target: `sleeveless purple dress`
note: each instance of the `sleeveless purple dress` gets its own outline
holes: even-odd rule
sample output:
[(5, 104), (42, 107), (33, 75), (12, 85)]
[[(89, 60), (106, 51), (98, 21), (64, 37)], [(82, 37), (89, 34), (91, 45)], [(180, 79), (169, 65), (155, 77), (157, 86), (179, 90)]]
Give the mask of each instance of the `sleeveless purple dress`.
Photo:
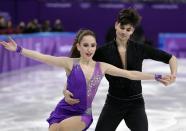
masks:
[(74, 116), (81, 116), (82, 121), (85, 122), (86, 126), (87, 127), (83, 130), (85, 131), (91, 124), (93, 120), (92, 113), (92, 102), (95, 95), (97, 91), (97, 89), (103, 76), (102, 71), (101, 73), (100, 63), (98, 62), (97, 61), (91, 78), (90, 81), (86, 82), (86, 79), (84, 74), (79, 63), (80, 62), (78, 62), (74, 60), (73, 67), (68, 77), (67, 78), (67, 89), (74, 94), (74, 98), (81, 100), (80, 101), (78, 104), (73, 105), (69, 105), (69, 104), (65, 102), (64, 98), (58, 103), (55, 109), (50, 115), (50, 116), (47, 120), (49, 124), (50, 125), (54, 123), (58, 123), (62, 121), (67, 118)]

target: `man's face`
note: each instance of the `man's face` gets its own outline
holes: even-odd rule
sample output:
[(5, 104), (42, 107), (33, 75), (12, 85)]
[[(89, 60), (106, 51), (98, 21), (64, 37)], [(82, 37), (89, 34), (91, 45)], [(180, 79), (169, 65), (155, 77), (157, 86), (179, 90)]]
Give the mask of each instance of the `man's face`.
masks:
[(116, 22), (115, 25), (116, 34), (116, 38), (122, 40), (128, 40), (133, 33), (134, 32), (134, 28), (131, 24), (121, 25), (120, 23)]

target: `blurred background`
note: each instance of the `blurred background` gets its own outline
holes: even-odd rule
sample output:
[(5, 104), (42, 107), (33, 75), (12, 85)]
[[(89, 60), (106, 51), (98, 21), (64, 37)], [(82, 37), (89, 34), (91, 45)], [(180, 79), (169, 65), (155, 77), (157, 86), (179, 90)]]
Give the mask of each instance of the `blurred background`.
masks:
[[(44, 53), (57, 56), (68, 56), (70, 51), (75, 34), (80, 28), (88, 28), (92, 30), (96, 33), (97, 37), (98, 46), (102, 45), (106, 42), (114, 39), (113, 32), (113, 28), (118, 11), (124, 8), (132, 7), (139, 11), (142, 17), (141, 25), (137, 28), (133, 38), (138, 41), (145, 41), (145, 43), (173, 54), (178, 58), (178, 65), (179, 63), (177, 82), (170, 86), (170, 88), (165, 88), (161, 85), (155, 82), (143, 81), (144, 96), (147, 97), (146, 102), (147, 112), (149, 119), (149, 127), (150, 131), (186, 131), (186, 127), (184, 124), (186, 121), (186, 103), (184, 102), (186, 89), (184, 89), (186, 82), (186, 0), (0, 0), (0, 40), (7, 40), (7, 36), (10, 36), (23, 47)], [(45, 120), (49, 115), (50, 111), (54, 108), (58, 101), (63, 97), (62, 90), (66, 79), (64, 70), (57, 68), (48, 66), (32, 60), (23, 57), (18, 54), (7, 51), (0, 46), (0, 110), (1, 118), (0, 127), (1, 131), (46, 131), (48, 126)], [(93, 131), (95, 127), (98, 117), (104, 103), (105, 97), (107, 93), (108, 85), (107, 81), (104, 77), (93, 104), (94, 116), (95, 120), (89, 130)], [(143, 71), (152, 72), (165, 73), (169, 73), (169, 67), (161, 63), (145, 60)], [(122, 121), (117, 131), (128, 130)]]

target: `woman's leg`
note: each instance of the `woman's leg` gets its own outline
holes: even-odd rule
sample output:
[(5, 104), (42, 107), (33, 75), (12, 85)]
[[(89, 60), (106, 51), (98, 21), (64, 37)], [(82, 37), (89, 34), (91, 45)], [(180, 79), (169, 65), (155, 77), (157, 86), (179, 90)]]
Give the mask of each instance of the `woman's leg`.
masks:
[(75, 116), (68, 118), (60, 122), (58, 126), (58, 130), (56, 131), (81, 131), (86, 128), (86, 125), (84, 121), (82, 121), (82, 116)]
[(52, 124), (49, 128), (49, 131), (58, 131), (58, 128), (59, 124), (57, 123)]

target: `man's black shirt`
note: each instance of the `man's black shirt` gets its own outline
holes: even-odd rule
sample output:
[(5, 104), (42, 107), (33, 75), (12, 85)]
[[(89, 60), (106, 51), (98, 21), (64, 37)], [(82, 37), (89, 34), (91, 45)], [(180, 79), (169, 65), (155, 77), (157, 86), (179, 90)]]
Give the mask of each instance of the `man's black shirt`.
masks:
[[(144, 59), (150, 59), (163, 62), (165, 63), (169, 63), (169, 59), (173, 56), (161, 50), (157, 49), (145, 44), (142, 44), (129, 40), (127, 44), (126, 55), (126, 62), (124, 66), (126, 70), (133, 70), (142, 71), (142, 63)], [(126, 78), (119, 77), (108, 75), (106, 75), (106, 78), (109, 82), (109, 94), (112, 96), (123, 99), (128, 99), (133, 98), (133, 97), (142, 93), (141, 81), (138, 81), (130, 80)], [(119, 68), (123, 68), (123, 66), (117, 47), (116, 41), (114, 40), (99, 48), (96, 51), (93, 59), (97, 61), (105, 62), (113, 65)]]

